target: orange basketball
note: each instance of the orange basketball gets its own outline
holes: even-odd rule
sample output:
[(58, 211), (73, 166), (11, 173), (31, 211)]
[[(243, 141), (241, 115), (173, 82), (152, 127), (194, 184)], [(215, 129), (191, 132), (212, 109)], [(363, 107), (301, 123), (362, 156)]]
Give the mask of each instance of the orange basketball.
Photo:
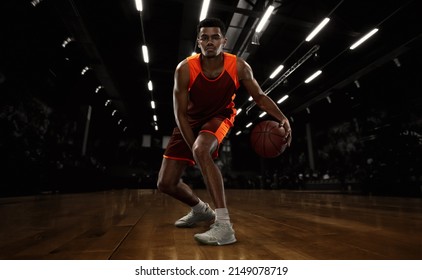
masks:
[(259, 122), (250, 133), (251, 144), (256, 153), (260, 156), (266, 158), (273, 158), (278, 156), (283, 153), (287, 146), (287, 142), (285, 138), (286, 133), (284, 128), (279, 126), (278, 122), (270, 120)]

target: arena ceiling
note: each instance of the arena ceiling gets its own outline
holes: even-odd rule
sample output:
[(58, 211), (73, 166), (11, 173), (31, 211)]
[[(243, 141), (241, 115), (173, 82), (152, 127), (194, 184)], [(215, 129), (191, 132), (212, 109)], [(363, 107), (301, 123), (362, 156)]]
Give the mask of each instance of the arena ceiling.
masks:
[[(105, 128), (113, 126), (120, 127), (127, 133), (135, 135), (150, 134), (169, 135), (174, 124), (172, 101), (173, 73), (177, 63), (195, 51), (196, 26), (198, 22), (202, 4), (201, 0), (144, 0), (142, 13), (136, 9), (135, 0), (15, 0), (2, 2), (2, 44), (1, 61), (2, 83), (12, 82), (39, 88), (40, 95), (54, 104), (66, 107), (70, 104), (90, 105), (97, 117), (97, 123)], [(279, 106), (295, 122), (316, 111), (318, 103), (337, 104), (338, 111), (344, 111), (346, 106), (354, 106), (347, 103), (349, 89), (365, 85), (364, 77), (389, 65), (393, 67), (415, 59), (414, 54), (421, 46), (422, 26), (419, 13), (418, 1), (314, 0), (286, 0), (274, 1), (252, 0), (211, 0), (208, 16), (221, 18), (228, 27), (226, 50), (244, 58), (253, 67), (255, 77), (264, 90), (271, 89), (269, 95), (276, 101), (285, 95), (290, 97)], [(247, 123), (256, 121), (261, 112), (248, 101), (248, 96), (241, 90), (238, 95), (236, 104), (244, 110), (237, 118), (239, 130), (243, 129)], [(258, 34), (253, 31), (270, 3), (275, 8), (264, 30)], [(331, 19), (322, 32), (309, 42), (304, 39), (326, 17)], [(378, 32), (355, 50), (348, 49), (351, 45), (374, 28), (378, 28)], [(303, 81), (318, 69), (322, 74), (309, 84)], [(273, 79), (268, 78), (279, 64), (285, 65), (283, 71)], [(145, 44), (149, 51), (149, 64), (144, 63), (141, 48)], [(153, 90), (148, 90), (147, 83), (152, 80)], [(89, 67), (85, 74), (80, 75), (84, 67)], [(152, 99), (156, 105), (155, 109), (150, 108)]]

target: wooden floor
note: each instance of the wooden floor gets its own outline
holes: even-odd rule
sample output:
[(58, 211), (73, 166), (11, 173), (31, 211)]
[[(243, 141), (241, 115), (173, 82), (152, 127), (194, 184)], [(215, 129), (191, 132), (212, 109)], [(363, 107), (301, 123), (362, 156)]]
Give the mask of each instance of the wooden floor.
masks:
[[(169, 197), (154, 190), (135, 190), (131, 189), (91, 193), (46, 195), (0, 199), (0, 259), (45, 259), (49, 260), (64, 259), (89, 260), (93, 259), (138, 260), (146, 259), (157, 260), (188, 259), (211, 260), (227, 259), (234, 260), (277, 259), (300, 260), (365, 260), (369, 259), (382, 260), (392, 259), (397, 260), (422, 259), (422, 198), (396, 198), (275, 190), (253, 190), (227, 189), (227, 199), (238, 242), (232, 245), (218, 247), (199, 245), (193, 239), (194, 233), (206, 231), (207, 224), (188, 229), (174, 228), (173, 222), (188, 211), (185, 206)], [(205, 190), (197, 190), (203, 200), (210, 201)]]

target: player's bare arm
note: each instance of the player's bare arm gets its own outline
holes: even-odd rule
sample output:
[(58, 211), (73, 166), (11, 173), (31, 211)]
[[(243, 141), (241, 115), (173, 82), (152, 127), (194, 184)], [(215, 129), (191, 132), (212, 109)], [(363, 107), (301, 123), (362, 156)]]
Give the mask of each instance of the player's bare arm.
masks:
[(280, 110), (273, 100), (266, 95), (265, 94), (253, 76), (253, 71), (249, 64), (239, 57), (237, 60), (238, 76), (240, 81), (245, 88), (248, 93), (260, 109), (266, 112), (275, 118), (279, 121), (281, 126), (283, 126), (287, 133), (287, 142), (290, 147), (292, 136), (291, 129), (289, 121), (286, 117)]
[(186, 59), (177, 66), (174, 77), (173, 99), (174, 107), (174, 113), (176, 122), (185, 140), (189, 147), (193, 147), (192, 146), (195, 140), (193, 132), (189, 124), (188, 119), (187, 112), (189, 96), (188, 92), (189, 80), (189, 68)]

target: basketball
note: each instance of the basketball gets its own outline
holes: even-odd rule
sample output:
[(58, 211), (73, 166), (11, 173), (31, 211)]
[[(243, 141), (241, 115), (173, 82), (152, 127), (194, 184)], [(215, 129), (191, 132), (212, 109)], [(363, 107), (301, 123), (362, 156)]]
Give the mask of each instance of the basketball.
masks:
[(259, 122), (250, 133), (251, 144), (255, 152), (260, 156), (266, 158), (273, 158), (278, 156), (283, 153), (287, 146), (287, 142), (285, 138), (286, 133), (284, 128), (279, 126), (278, 122), (270, 120)]

